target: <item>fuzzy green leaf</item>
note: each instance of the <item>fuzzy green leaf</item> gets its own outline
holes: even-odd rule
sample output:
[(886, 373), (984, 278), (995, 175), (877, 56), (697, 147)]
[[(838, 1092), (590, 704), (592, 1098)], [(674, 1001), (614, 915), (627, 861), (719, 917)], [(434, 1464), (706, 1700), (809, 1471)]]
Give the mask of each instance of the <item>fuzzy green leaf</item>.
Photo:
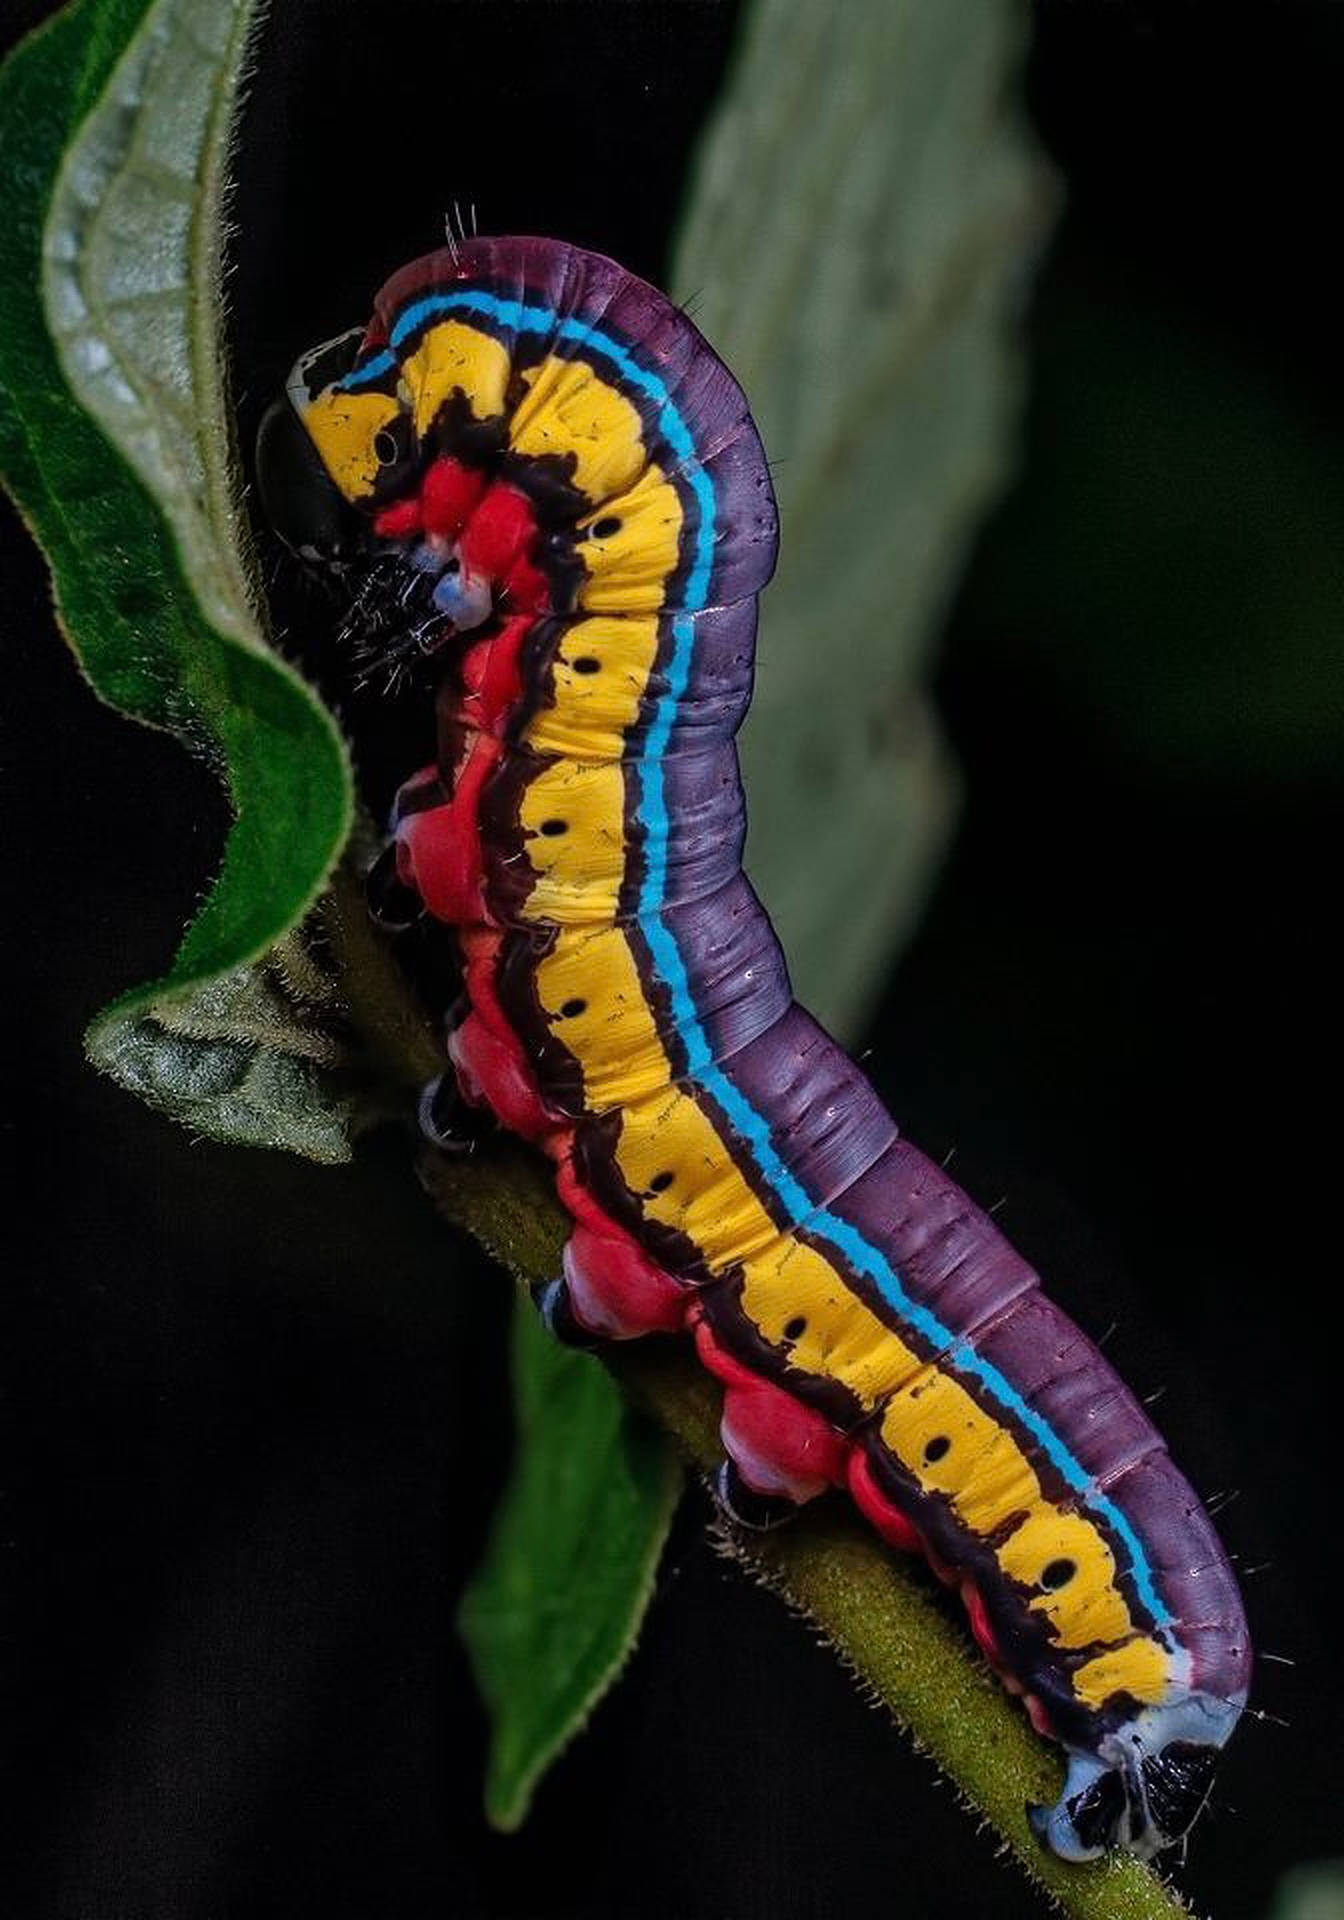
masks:
[(674, 286), (744, 386), (771, 458), (781, 515), (780, 569), (764, 597), (756, 697), (741, 743), (752, 821), (748, 865), (778, 928), (801, 996), (835, 1032), (854, 1034), (898, 944), (912, 931), (950, 827), (956, 784), (923, 688), (940, 619), (978, 519), (1003, 473), (1022, 376), (1010, 321), (1053, 194), (1015, 108), (1011, 80), (1020, 56), (1023, 16), (1008, 0), (847, 0), (825, 7), (756, 0), (732, 82), (704, 147), (675, 263)]
[(220, 285), (225, 156), (255, 8), (246, 0), (79, 0), (16, 50), (0, 74), (0, 173), (11, 186), (0, 238), (0, 469), (51, 564), (59, 622), (96, 692), (126, 713), (176, 734), (220, 770), (235, 812), (220, 872), (167, 977), (130, 993), (93, 1024), (90, 1057), (194, 1129), (226, 1138), (269, 1137), (326, 1160), (346, 1153), (343, 1105), (325, 1089), (317, 1055), (331, 1040), (315, 1029), (294, 1049), (295, 1024), (307, 1027), (301, 998), (260, 1017), (274, 995), (259, 985), (237, 1034), (220, 1032), (221, 983), (266, 953), (308, 913), (349, 831), (352, 804), (348, 759), (333, 721), (300, 678), (266, 647), (236, 490), (230, 413), (222, 370)]
[(464, 1598), (459, 1622), (492, 1723), (485, 1803), (491, 1823), (507, 1831), (521, 1825), (542, 1772), (577, 1732), (624, 1664), (640, 1626), (680, 1486), (680, 1475), (664, 1438), (628, 1403), (608, 1373), (553, 1341), (525, 1301), (515, 1314), (512, 1351), (518, 1451), (487, 1553)]
[(337, 1025), (344, 1011), (336, 979), (295, 932), (259, 961), (205, 981), (189, 993), (160, 995), (137, 1011), (127, 1006), (99, 1022), (90, 1038), (90, 1052), (121, 1084), (195, 1129), (233, 1143), (287, 1149), (319, 1163), (338, 1163), (350, 1157), (351, 1114), (343, 1097), (325, 1083), (333, 1071), (351, 1065), (348, 1046)]

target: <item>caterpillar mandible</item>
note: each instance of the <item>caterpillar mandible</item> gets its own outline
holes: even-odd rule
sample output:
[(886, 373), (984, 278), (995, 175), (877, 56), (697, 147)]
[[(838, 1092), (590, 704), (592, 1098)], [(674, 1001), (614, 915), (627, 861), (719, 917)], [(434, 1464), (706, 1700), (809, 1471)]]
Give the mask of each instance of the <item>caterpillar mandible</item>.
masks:
[(392, 676), (420, 664), (436, 679), (437, 759), (403, 784), (370, 894), (385, 919), (423, 911), (457, 930), (465, 993), (447, 1041), (451, 1069), (423, 1101), (426, 1130), (449, 1145), (484, 1112), (547, 1153), (573, 1229), (540, 1306), (553, 1332), (580, 1341), (684, 1330), (724, 1389), (719, 1500), (744, 1525), (770, 1524), (832, 1486), (844, 1487), (888, 1543), (921, 1552), (963, 1596), (978, 1643), (1039, 1728), (1067, 1748), (1067, 1778), (1056, 1805), (1031, 1809), (1035, 1831), (1062, 1858), (1088, 1860), (1112, 1844), (1149, 1858), (1190, 1828), (1247, 1696), (1251, 1649), (1235, 1580), (1206, 1513), (1137, 1401), (981, 1209), (902, 1136), (859, 1069), (794, 1000), (779, 943), (741, 868), (746, 819), (734, 738), (751, 696), (757, 597), (775, 563), (778, 524), (765, 455), (740, 388), (681, 310), (610, 260), (551, 239), (483, 237), (422, 257), (386, 282), (368, 325), (303, 355), (258, 435), (258, 483), (276, 531), (305, 559), (340, 570), (352, 636)]

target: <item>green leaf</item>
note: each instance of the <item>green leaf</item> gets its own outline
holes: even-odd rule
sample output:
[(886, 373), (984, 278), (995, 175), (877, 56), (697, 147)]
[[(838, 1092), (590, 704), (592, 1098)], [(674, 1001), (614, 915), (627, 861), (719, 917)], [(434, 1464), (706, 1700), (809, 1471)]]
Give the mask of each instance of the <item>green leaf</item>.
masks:
[(593, 1358), (566, 1350), (550, 1337), (525, 1301), (515, 1313), (512, 1352), (518, 1452), (487, 1552), (464, 1598), (459, 1622), (492, 1723), (485, 1806), (492, 1824), (509, 1831), (521, 1825), (542, 1772), (579, 1729), (625, 1663), (644, 1614), (681, 1481), (665, 1438), (631, 1409), (614, 1381)]
[(731, 84), (706, 142), (675, 261), (674, 285), (743, 384), (772, 460), (781, 513), (780, 569), (764, 600), (756, 699), (742, 741), (752, 820), (748, 865), (779, 929), (799, 993), (836, 1032), (852, 1034), (918, 913), (951, 824), (956, 784), (923, 688), (938, 624), (978, 520), (1002, 476), (1022, 378), (1010, 322), (1052, 193), (1013, 103), (1024, 16), (1007, 0), (845, 0), (831, 8), (756, 0)]
[[(126, 713), (173, 732), (217, 767), (235, 811), (221, 870), (168, 975), (127, 995), (93, 1024), (88, 1047), (95, 1062), (195, 1129), (225, 1138), (269, 1137), (328, 1160), (347, 1152), (343, 1104), (326, 1090), (318, 1057), (331, 1038), (315, 1028), (296, 1050), (290, 1042), (306, 1017), (302, 999), (259, 1019), (275, 980), (243, 992), (238, 971), (265, 954), (309, 912), (349, 832), (353, 808), (347, 756), (335, 725), (304, 682), (266, 646), (240, 504), (221, 341), (221, 276), (225, 158), (255, 8), (246, 0), (79, 0), (16, 50), (0, 73), (0, 174), (11, 186), (0, 238), (0, 469), (51, 565), (59, 622), (96, 692)], [(219, 1031), (230, 980), (249, 1014), (234, 1035)], [(259, 1128), (252, 1095), (275, 1108)]]

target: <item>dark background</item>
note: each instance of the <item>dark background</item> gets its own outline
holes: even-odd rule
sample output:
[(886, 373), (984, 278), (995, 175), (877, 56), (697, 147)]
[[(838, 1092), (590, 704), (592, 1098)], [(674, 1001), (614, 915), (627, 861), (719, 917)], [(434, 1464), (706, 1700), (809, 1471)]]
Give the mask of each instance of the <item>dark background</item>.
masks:
[[(13, 1374), (27, 1437), (2, 1536), (20, 1601), (14, 1782), (5, 1796), (23, 1846), (13, 1912), (72, 1920), (412, 1920), (422, 1915), (842, 1916), (890, 1903), (924, 1916), (1037, 1914), (1042, 1907), (796, 1621), (709, 1553), (702, 1495), (687, 1500), (631, 1670), (545, 1786), (521, 1836), (493, 1837), (477, 1815), (485, 1727), (449, 1624), (508, 1457), (502, 1284), (432, 1221), (390, 1136), (341, 1173), (191, 1141), (82, 1066), (81, 1028), (119, 990), (162, 969), (217, 860), (227, 817), (212, 778), (169, 741), (128, 725), (92, 700), (51, 627), (43, 566), (5, 516), (10, 882), (21, 972), (6, 1003), (20, 1067), (6, 1117), (19, 1149)], [(1026, 96), (1069, 195), (1028, 316), (1033, 376), (1018, 480), (985, 531), (952, 617), (938, 690), (967, 781), (963, 828), (922, 930), (873, 1022), (871, 1072), (909, 1132), (956, 1167), (1076, 1313), (1140, 1392), (1167, 1385), (1158, 1418), (1197, 1487), (1241, 1490), (1219, 1524), (1242, 1563), (1257, 1642), (1298, 1662), (1260, 1667), (1255, 1700), (1289, 1725), (1246, 1723), (1181, 1878), (1200, 1910), (1261, 1916), (1284, 1867), (1340, 1847), (1339, 1474), (1330, 1310), (1338, 1273), (1334, 922), (1342, 805), (1338, 216), (1344, 21), (1336, 7), (1074, 4), (1036, 8)], [(358, 319), (384, 273), (430, 243), (447, 198), (476, 199), (491, 230), (559, 231), (659, 278), (686, 158), (721, 77), (736, 19), (729, 4), (352, 4), (283, 11), (264, 40), (241, 159), (234, 317), (242, 415), (250, 421), (299, 347)]]

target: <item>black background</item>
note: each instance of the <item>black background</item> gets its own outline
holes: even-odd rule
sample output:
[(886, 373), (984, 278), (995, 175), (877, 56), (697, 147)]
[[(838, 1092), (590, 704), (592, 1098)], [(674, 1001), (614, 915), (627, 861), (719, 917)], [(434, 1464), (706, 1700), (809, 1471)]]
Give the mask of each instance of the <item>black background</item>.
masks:
[[(15, 1912), (83, 1920), (550, 1915), (843, 1915), (890, 1903), (927, 1917), (1041, 1910), (931, 1775), (783, 1609), (709, 1554), (702, 1495), (686, 1503), (631, 1670), (545, 1786), (521, 1836), (491, 1836), (477, 1814), (485, 1727), (449, 1622), (507, 1460), (503, 1285), (430, 1218), (391, 1136), (339, 1173), (191, 1141), (81, 1065), (81, 1028), (119, 990), (162, 969), (217, 860), (227, 818), (212, 779), (169, 741), (128, 725), (92, 700), (51, 628), (43, 567), (6, 514), (8, 872), (20, 972), (6, 1003), (20, 1067), (6, 1117), (19, 1146), (13, 1368), (26, 1438), (3, 1535), (19, 1598)], [(1158, 1418), (1198, 1487), (1242, 1491), (1219, 1524), (1243, 1564), (1255, 1637), (1298, 1665), (1261, 1667), (1255, 1699), (1290, 1725), (1246, 1724), (1181, 1880), (1201, 1908), (1258, 1916), (1285, 1866), (1340, 1846), (1338, 1409), (1329, 1314), (1339, 1270), (1333, 1042), (1341, 801), (1339, 667), (1302, 637), (1329, 631), (1330, 569), (1302, 580), (1298, 620), (1276, 625), (1284, 570), (1317, 549), (1331, 491), (1302, 483), (1301, 447), (1333, 478), (1343, 457), (1335, 293), (1344, 30), (1336, 8), (1073, 5), (1033, 13), (1027, 100), (1070, 196), (1028, 317), (1034, 374), (1019, 479), (984, 535), (950, 623), (939, 694), (967, 779), (962, 831), (925, 923), (873, 1025), (870, 1069), (903, 1125), (986, 1202), (1063, 1298), (1142, 1393), (1167, 1385)], [(242, 150), (233, 302), (240, 408), (250, 423), (298, 348), (359, 318), (382, 275), (431, 243), (448, 199), (476, 200), (488, 229), (559, 232), (659, 278), (686, 158), (721, 77), (736, 18), (730, 5), (519, 0), (439, 6), (291, 8), (265, 36)]]

